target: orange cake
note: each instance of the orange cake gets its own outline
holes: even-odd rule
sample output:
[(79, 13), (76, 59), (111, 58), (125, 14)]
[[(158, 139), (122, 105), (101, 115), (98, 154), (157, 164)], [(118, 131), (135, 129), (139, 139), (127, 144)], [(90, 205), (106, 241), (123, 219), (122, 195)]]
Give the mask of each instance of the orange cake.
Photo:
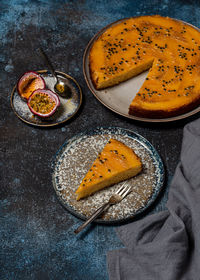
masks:
[(118, 140), (110, 139), (91, 167), (76, 191), (77, 196), (77, 200), (88, 196), (104, 188), (137, 175), (142, 169), (142, 164), (138, 156), (134, 152), (133, 150)]
[(113, 25), (104, 32), (99, 38), (94, 41), (90, 51), (89, 61), (91, 77), (95, 88), (100, 89), (106, 88), (117, 84), (127, 80), (150, 68), (150, 70), (146, 79), (139, 91), (134, 98), (129, 108), (129, 113), (138, 116), (157, 118), (175, 116), (186, 112), (194, 108), (200, 104), (200, 32), (191, 26), (169, 18), (157, 16), (143, 16), (135, 18), (131, 18), (123, 20)]

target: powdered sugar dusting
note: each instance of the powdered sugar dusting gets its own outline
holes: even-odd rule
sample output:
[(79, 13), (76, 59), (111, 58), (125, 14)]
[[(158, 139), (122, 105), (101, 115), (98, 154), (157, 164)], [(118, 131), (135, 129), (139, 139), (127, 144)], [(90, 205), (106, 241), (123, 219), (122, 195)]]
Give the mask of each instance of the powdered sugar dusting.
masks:
[(145, 139), (135, 134), (120, 128), (108, 128), (110, 129), (99, 128), (93, 133), (80, 135), (72, 139), (59, 151), (55, 162), (53, 176), (53, 183), (57, 194), (63, 203), (68, 206), (76, 212), (84, 216), (88, 217), (99, 207), (108, 200), (111, 195), (116, 191), (123, 182), (114, 185), (96, 193), (87, 198), (77, 201), (76, 202), (75, 190), (76, 190), (98, 154), (109, 140), (111, 138), (117, 139), (133, 149), (136, 154), (141, 158), (143, 166), (143, 171), (137, 176), (126, 181), (128, 184), (132, 185), (132, 192), (122, 201), (120, 203), (113, 206), (101, 217), (102, 220), (107, 221), (119, 220), (127, 218), (136, 214), (147, 206), (149, 202), (158, 190), (157, 189), (162, 180), (160, 177), (160, 162), (156, 159), (151, 150), (152, 146), (148, 146), (145, 142)]

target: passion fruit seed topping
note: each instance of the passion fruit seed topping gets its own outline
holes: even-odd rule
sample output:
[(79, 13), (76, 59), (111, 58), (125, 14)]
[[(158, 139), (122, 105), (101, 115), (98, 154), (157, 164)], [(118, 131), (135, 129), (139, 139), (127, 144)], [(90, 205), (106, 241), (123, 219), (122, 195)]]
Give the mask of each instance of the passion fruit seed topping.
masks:
[(50, 98), (49, 95), (48, 95), (44, 93), (37, 93), (31, 98), (30, 105), (34, 111), (35, 111), (42, 114), (47, 114), (51, 112), (55, 106), (56, 105), (55, 101)]

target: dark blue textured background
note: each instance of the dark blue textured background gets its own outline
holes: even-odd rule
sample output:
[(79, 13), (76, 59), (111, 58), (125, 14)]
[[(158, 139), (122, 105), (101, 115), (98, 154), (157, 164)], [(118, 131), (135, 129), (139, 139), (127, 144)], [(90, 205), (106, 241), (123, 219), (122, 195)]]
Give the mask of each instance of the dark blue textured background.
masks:
[[(82, 222), (66, 211), (59, 203), (54, 193), (51, 181), (51, 161), (55, 153), (65, 140), (90, 127), (112, 125), (130, 129), (146, 137), (155, 147), (163, 159), (166, 168), (167, 178), (164, 191), (150, 212), (159, 211), (165, 208), (168, 186), (178, 161), (180, 152), (183, 126), (189, 119), (171, 124), (145, 124), (125, 119), (110, 111), (98, 102), (87, 88), (82, 71), (82, 58), (85, 47), (93, 35), (104, 26), (116, 20), (127, 17), (151, 14), (156, 14), (181, 19), (200, 27), (200, 6), (199, 1), (185, 0), (151, 0), (133, 1), (123, 0), (99, 1), (23, 0), (0, 0), (0, 90), (1, 105), (0, 116), (0, 235), (0, 280), (21, 279), (57, 279), (76, 280), (93, 279), (97, 280), (108, 279), (108, 275), (106, 267), (106, 254), (108, 250), (115, 249), (123, 246), (114, 230), (115, 226), (91, 225), (88, 229), (78, 236), (74, 235), (73, 230)], [(56, 69), (70, 74), (78, 80), (83, 90), (84, 98), (80, 112), (69, 122), (61, 126), (50, 129), (42, 129), (29, 126), (17, 119), (10, 107), (10, 93), (18, 78), (26, 71), (44, 69), (44, 65), (35, 51), (40, 45), (44, 47), (54, 63)]]

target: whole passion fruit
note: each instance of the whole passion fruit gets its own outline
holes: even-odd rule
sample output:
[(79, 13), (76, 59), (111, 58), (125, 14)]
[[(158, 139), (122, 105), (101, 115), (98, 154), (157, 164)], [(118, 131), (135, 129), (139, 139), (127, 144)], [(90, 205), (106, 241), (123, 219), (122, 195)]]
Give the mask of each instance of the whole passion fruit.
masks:
[(44, 79), (37, 73), (32, 71), (30, 72), (26, 72), (19, 80), (17, 86), (17, 90), (19, 94), (23, 99), (28, 100), (28, 99), (33, 92), (38, 89), (44, 89), (45, 87), (45, 83)]
[(28, 100), (28, 106), (31, 112), (36, 115), (43, 118), (48, 117), (49, 117), (54, 114), (58, 107), (59, 107), (60, 103), (59, 97), (55, 93), (50, 90), (44, 89), (36, 89), (31, 95)]

